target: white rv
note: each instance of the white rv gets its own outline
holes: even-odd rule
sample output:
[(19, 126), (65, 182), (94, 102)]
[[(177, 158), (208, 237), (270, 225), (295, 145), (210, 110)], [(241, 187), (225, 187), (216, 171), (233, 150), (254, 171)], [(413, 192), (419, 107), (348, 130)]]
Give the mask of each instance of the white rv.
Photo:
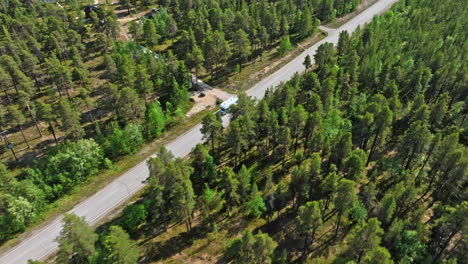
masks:
[(220, 104), (220, 111), (222, 115), (226, 114), (226, 113), (231, 106), (237, 103), (238, 99), (238, 97), (236, 96), (234, 97), (232, 97)]

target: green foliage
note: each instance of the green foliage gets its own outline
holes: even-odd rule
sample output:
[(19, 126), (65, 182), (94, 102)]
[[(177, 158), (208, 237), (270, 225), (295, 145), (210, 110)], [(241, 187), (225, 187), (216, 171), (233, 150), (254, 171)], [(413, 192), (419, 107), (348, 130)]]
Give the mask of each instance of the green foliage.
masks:
[(70, 191), (73, 186), (83, 182), (90, 176), (98, 172), (102, 165), (104, 158), (102, 148), (92, 139), (83, 139), (76, 142), (68, 141), (51, 150), (46, 159), (38, 161), (35, 166), (27, 171), (27, 177), (44, 191), (48, 199), (51, 200), (59, 197)]
[[(466, 153), (466, 64), (464, 56), (466, 14), (463, 1), (413, 0), (400, 2), (389, 12), (352, 34), (341, 32), (336, 49), (332, 44), (321, 45), (314, 56), (315, 67), (311, 67), (311, 58), (305, 58), (305, 66), (313, 70), (269, 91), (258, 105), (245, 94), (240, 94), (238, 104), (231, 108), (233, 122), (224, 135), (219, 116), (209, 115), (203, 121), (202, 133), (210, 146), (210, 152), (200, 145), (193, 151), (191, 163), (176, 158), (163, 148), (148, 163), (150, 174), (145, 200), (126, 209), (121, 221), (132, 234), (141, 224), (169, 226), (179, 222), (186, 223), (188, 232), (199, 210), (213, 223), (226, 216), (226, 226), (232, 218), (248, 225), (264, 222), (242, 217), (245, 208), (250, 215), (261, 217), (266, 210), (267, 224), (260, 228), (281, 239), (281, 245), (295, 258), (301, 250), (307, 259), (309, 246), (320, 245), (312, 262), (385, 263), (461, 262), (465, 255), (466, 197), (465, 193), (467, 164)], [(99, 124), (115, 121), (100, 138), (106, 157), (112, 159), (136, 152), (143, 142), (142, 129), (147, 140), (155, 139), (170, 124), (182, 118), (188, 101), (189, 69), (176, 58), (183, 59), (196, 73), (203, 68), (213, 75), (207, 79), (224, 78), (227, 69), (258, 58), (264, 50), (280, 42), (279, 53), (283, 54), (293, 47), (291, 42), (308, 37), (317, 29), (318, 24), (354, 10), (359, 1), (328, 0), (245, 2), (226, 1), (222, 2), (160, 1), (152, 18), (131, 26), (131, 33), (139, 43), (112, 42), (119, 32), (116, 17), (111, 10), (93, 13), (88, 23), (76, 18), (77, 5), (44, 8), (38, 1), (11, 1), (0, 4), (2, 28), (0, 39), (2, 50), (0, 77), (5, 107), (0, 109), (1, 128), (22, 132), (37, 120), (46, 123), (58, 144), (62, 135), (74, 140), (95, 135), (93, 129), (82, 130), (91, 122), (99, 135)], [(25, 228), (45, 206), (44, 198), (51, 202), (98, 170), (106, 162), (98, 145), (76, 151), (61, 149), (76, 143), (67, 142), (50, 151), (25, 177), (14, 178), (0, 166), (0, 239), (6, 239)], [(254, 235), (248, 231), (227, 246), (226, 257), (236, 263), (270, 263), (275, 243), (265, 234)], [(113, 263), (126, 256), (107, 253), (132, 246), (124, 232), (113, 230), (103, 254)], [(262, 198), (257, 189), (257, 175), (251, 167), (267, 175)], [(103, 70), (104, 90), (94, 89), (95, 69)], [(106, 54), (102, 69), (87, 66), (95, 55)], [(123, 1), (127, 6), (146, 7), (154, 2), (146, 1)], [(156, 54), (150, 50), (160, 43), (169, 48), (167, 52)], [(276, 234), (278, 224), (293, 235)], [(334, 254), (321, 255), (330, 250), (328, 242), (333, 240)], [(128, 254), (132, 264), (138, 254)], [(22, 139), (28, 144), (29, 133)], [(225, 200), (226, 212), (220, 210)], [(321, 224), (331, 228), (321, 231)], [(297, 236), (305, 243), (302, 249)], [(287, 261), (287, 252), (280, 261)]]
[(283, 37), (280, 43), (280, 45), (278, 51), (279, 56), (281, 56), (285, 54), (287, 52), (292, 50), (292, 45), (290, 40), (290, 36), (288, 35), (284, 37)]
[(0, 240), (3, 241), (10, 237), (10, 235), (19, 232), (23, 231), (29, 222), (34, 216), (34, 210), (33, 206), (29, 201), (22, 197), (15, 197), (9, 194), (2, 194), (0, 197), (0, 205), (2, 208), (2, 214), (0, 217), (0, 225), (5, 226), (0, 233)]
[(205, 189), (202, 195), (202, 209), (205, 219), (209, 219), (211, 214), (214, 214), (218, 212), (222, 208), (225, 201), (222, 199), (223, 195), (223, 193), (217, 192), (214, 190), (210, 189), (208, 185), (205, 182)]
[(233, 240), (228, 243), (225, 250), (225, 254), (228, 259), (232, 259), (232, 263), (271, 263), (273, 252), (277, 245), (277, 243), (270, 238), (267, 234), (259, 233), (254, 236), (251, 230), (246, 229), (243, 234), (242, 238), (237, 238)]
[[(16, 153), (26, 166), (32, 160), (40, 160), (26, 174), (27, 181), (21, 182), (11, 193), (16, 201), (21, 196), (32, 204), (34, 215), (44, 209), (44, 192), (48, 203), (54, 201), (102, 167), (103, 158), (101, 154), (89, 159), (88, 153), (69, 153), (63, 150), (71, 147), (64, 139), (72, 140), (79, 145), (83, 145), (79, 139), (95, 137), (99, 139), (107, 158), (113, 159), (136, 152), (144, 142), (141, 133), (143, 127), (146, 139), (150, 140), (160, 135), (167, 123), (160, 107), (151, 104), (152, 109), (145, 111), (145, 102), (150, 98), (158, 98), (161, 106), (172, 99), (174, 107), (167, 116), (175, 115), (179, 119), (188, 100), (189, 73), (184, 64), (171, 57), (156, 56), (149, 50), (144, 51), (137, 43), (117, 41), (119, 26), (116, 13), (103, 5), (85, 21), (78, 1), (68, 1), (60, 6), (39, 1), (0, 3), (1, 16), (0, 44), (3, 51), (1, 58), (0, 77), (4, 102), (0, 110), (0, 127), (11, 132)], [(147, 39), (156, 43), (162, 39), (175, 38), (178, 30), (176, 20), (162, 8), (151, 21), (155, 30), (132, 27), (139, 39), (151, 35), (156, 37)], [(118, 129), (110, 128), (106, 136), (102, 135), (100, 128), (110, 120), (119, 122)], [(17, 130), (28, 148), (25, 152), (19, 151), (20, 142), (16, 142)], [(24, 133), (31, 124), (37, 128), (37, 141), (36, 134)], [(47, 130), (54, 136), (52, 142), (43, 128), (42, 123), (47, 124)], [(95, 145), (94, 150), (101, 153), (101, 147)], [(28, 141), (35, 137), (34, 146)], [(59, 147), (48, 150), (55, 143)], [(94, 65), (100, 61), (103, 65)], [(8, 230), (2, 225), (0, 229)]]
[(220, 178), (219, 187), (223, 190), (224, 198), (228, 211), (233, 207), (239, 204), (241, 198), (238, 191), (239, 187), (239, 180), (234, 172), (231, 167), (223, 167), (220, 172)]
[(350, 243), (350, 252), (353, 256), (357, 257), (358, 263), (364, 254), (368, 252), (372, 249), (377, 248), (381, 241), (381, 237), (384, 233), (380, 226), (381, 223), (375, 218), (371, 218), (366, 222), (362, 221), (356, 229), (356, 233), (354, 234)]
[(319, 204), (316, 200), (313, 202), (308, 202), (304, 205), (300, 207), (296, 220), (297, 225), (296, 230), (305, 236), (304, 246), (304, 250), (308, 249), (310, 243), (313, 243), (315, 236), (316, 232), (321, 228), (323, 224), (322, 220), (322, 216)]
[(200, 131), (203, 135), (203, 139), (208, 139), (210, 140), (211, 148), (212, 153), (215, 154), (215, 142), (221, 139), (222, 134), (223, 130), (223, 126), (219, 115), (218, 116), (214, 114), (209, 113), (203, 118), (202, 122), (202, 126), (200, 130)]
[(103, 243), (108, 253), (106, 257), (107, 263), (126, 264), (136, 264), (138, 260), (139, 255), (137, 245), (135, 242), (131, 241), (129, 236), (123, 229), (118, 226), (111, 226), (109, 229), (109, 233), (104, 239)]
[(193, 171), (191, 178), (192, 184), (193, 182), (194, 189), (197, 194), (201, 194), (203, 189), (206, 188), (206, 183), (210, 186), (215, 186), (216, 184), (218, 174), (216, 170), (216, 164), (215, 164), (212, 156), (208, 152), (204, 146), (198, 143), (192, 152), (193, 160), (191, 164)]
[(120, 225), (128, 232), (132, 232), (136, 231), (139, 226), (144, 223), (147, 218), (148, 213), (144, 205), (140, 204), (133, 204), (126, 207), (123, 212), (123, 216), (120, 221)]
[(97, 236), (88, 225), (84, 219), (72, 214), (66, 214), (63, 219), (64, 224), (59, 236), (56, 240), (59, 244), (59, 248), (55, 259), (60, 263), (90, 263), (96, 252), (94, 243), (96, 242)]
[(150, 158), (147, 162), (150, 173), (149, 183), (150, 182), (149, 196), (151, 197), (151, 214), (158, 219), (164, 221), (167, 226), (168, 221), (185, 221), (188, 231), (191, 229), (191, 220), (192, 214), (195, 208), (195, 195), (190, 177), (193, 172), (193, 168), (187, 162), (180, 158), (175, 159), (173, 155), (163, 147), (158, 152), (156, 158)]
[(234, 41), (233, 46), (233, 55), (238, 57), (240, 63), (244, 62), (251, 54), (251, 44), (247, 34), (241, 29), (240, 29), (234, 33), (233, 40)]
[(109, 158), (114, 159), (122, 156), (134, 153), (140, 148), (144, 141), (140, 125), (128, 124), (123, 130), (117, 127), (114, 128), (111, 133), (106, 139), (104, 143), (104, 151)]
[(266, 207), (264, 202), (261, 196), (258, 192), (258, 189), (255, 183), (252, 192), (250, 201), (248, 201), (247, 206), (248, 211), (251, 216), (255, 217), (259, 217), (262, 213), (266, 211)]
[(62, 127), (61, 125), (62, 130), (66, 131), (67, 135), (71, 137), (72, 138), (79, 138), (83, 136), (84, 132), (80, 124), (80, 118), (75, 109), (73, 109), (69, 102), (66, 100), (62, 100), (59, 105), (59, 109), (58, 110), (61, 120)]
[(310, 68), (312, 65), (312, 63), (310, 55), (307, 55), (304, 60), (303, 64), (306, 69), (306, 70)]
[(344, 171), (349, 179), (356, 181), (358, 181), (362, 178), (362, 174), (365, 168), (365, 163), (366, 155), (364, 151), (360, 149), (359, 149), (352, 151), (346, 158), (344, 162)]
[(159, 137), (164, 130), (165, 129), (166, 121), (164, 113), (160, 105), (161, 104), (157, 101), (151, 103), (147, 109), (146, 118), (146, 128), (147, 138), (152, 139), (156, 137)]
[(366, 255), (363, 260), (363, 263), (368, 264), (392, 264), (394, 263), (392, 259), (391, 260), (391, 255), (385, 247), (380, 247), (380, 246), (373, 249), (368, 253)]
[[(251, 216), (261, 217), (265, 213), (267, 224), (261, 229), (281, 238), (281, 243), (295, 257), (301, 251), (306, 259), (311, 246), (321, 245), (313, 262), (362, 263), (424, 262), (430, 259), (441, 262), (463, 256), (463, 242), (461, 238), (463, 189), (466, 184), (466, 153), (462, 134), (464, 129), (461, 92), (463, 71), (444, 65), (453, 65), (446, 56), (458, 61), (463, 41), (447, 35), (446, 28), (460, 37), (460, 17), (446, 16), (454, 10), (443, 5), (445, 16), (436, 13), (436, 4), (418, 0), (397, 5), (392, 11), (352, 35), (341, 33), (337, 49), (331, 43), (320, 46), (315, 56), (316, 68), (304, 76), (296, 75), (288, 82), (267, 92), (264, 99), (257, 104), (244, 94), (240, 94), (238, 104), (231, 108), (232, 122), (225, 133), (212, 127), (218, 117), (211, 115), (204, 118), (202, 131), (220, 168), (215, 180), (201, 175), (211, 175), (215, 169), (208, 150), (198, 145), (192, 155), (193, 179), (196, 193), (201, 194), (199, 208), (212, 219), (226, 213), (227, 221), (243, 215), (243, 208)], [(251, 23), (235, 14), (225, 17), (223, 11), (230, 3), (211, 7), (209, 20), (195, 18), (200, 11), (191, 10), (188, 19), (194, 29), (185, 31), (179, 45), (186, 45), (188, 52), (201, 42), (207, 69), (216, 73), (228, 59), (212, 55), (230, 45), (238, 59), (241, 50), (235, 48), (234, 42), (244, 31), (254, 49), (257, 42), (261, 46), (288, 36), (300, 40), (298, 29), (314, 24), (312, 14), (328, 20), (354, 9), (357, 1), (326, 1), (314, 2), (314, 13), (308, 14), (307, 4), (301, 3), (301, 8), (293, 9), (297, 3), (275, 2), (270, 11), (266, 7), (273, 3), (259, 3), (252, 13), (262, 10), (258, 30), (255, 34), (245, 25)], [(169, 162), (164, 152), (160, 160), (150, 164), (152, 174), (151, 195), (158, 220), (191, 219), (186, 215), (173, 215), (168, 187), (181, 188), (166, 177)], [(252, 232), (245, 232), (243, 236), (228, 243), (225, 252), (226, 261), (237, 263), (270, 263), (271, 258), (257, 259), (262, 254)], [(211, 201), (220, 201), (221, 197), (225, 200), (226, 212), (215, 210), (219, 213), (210, 215)], [(334, 241), (336, 254), (323, 256), (320, 252), (329, 250), (328, 241)], [(291, 235), (277, 234), (276, 224), (282, 224)], [(266, 181), (262, 199), (255, 184)], [(258, 181), (254, 170), (248, 167), (260, 169), (260, 176), (267, 175), (265, 180)], [(280, 15), (286, 10), (291, 13), (291, 20)], [(227, 28), (223, 19), (237, 22)], [(252, 225), (261, 221), (244, 218)], [(451, 42), (450, 47), (444, 47), (445, 41)], [(218, 208), (219, 202), (213, 202), (213, 208)], [(431, 111), (435, 106), (441, 113)], [(431, 31), (433, 25), (439, 35)], [(430, 216), (425, 225), (421, 221)], [(436, 210), (433, 204), (442, 204)], [(332, 229), (321, 230), (322, 225)], [(189, 212), (197, 206), (186, 208)], [(434, 213), (426, 213), (431, 207)]]
[(420, 239), (417, 231), (413, 230), (405, 230), (401, 235), (401, 240), (397, 247), (397, 259), (399, 259), (400, 263), (412, 263), (416, 261), (424, 255), (427, 247)]

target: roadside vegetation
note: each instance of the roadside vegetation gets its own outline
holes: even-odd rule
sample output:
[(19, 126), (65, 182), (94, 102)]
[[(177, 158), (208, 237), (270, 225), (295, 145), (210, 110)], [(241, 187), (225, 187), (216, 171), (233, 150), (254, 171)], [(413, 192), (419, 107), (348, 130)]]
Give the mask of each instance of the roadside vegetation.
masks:
[[(128, 10), (136, 6), (141, 8), (159, 5), (153, 16), (131, 25), (134, 42), (119, 42), (120, 28), (117, 14), (105, 5), (86, 13), (83, 8), (89, 1), (59, 1), (61, 5), (36, 0), (32, 1), (11, 0), (0, 3), (2, 29), (0, 35), (0, 78), (2, 85), (0, 115), (0, 131), (5, 144), (0, 150), (2, 158), (0, 192), (0, 242), (4, 242), (45, 216), (50, 208), (57, 208), (56, 202), (74, 192), (76, 187), (85, 185), (93, 175), (114, 169), (113, 164), (137, 152), (144, 146), (159, 138), (162, 134), (183, 123), (185, 112), (191, 108), (188, 91), (191, 87), (191, 71), (198, 74), (198, 69), (206, 68), (211, 76), (220, 76), (220, 72), (232, 64), (241, 66), (259, 56), (268, 47), (272, 47), (282, 40), (279, 50), (288, 51), (291, 45), (290, 37), (302, 39), (314, 33), (320, 19), (329, 19), (353, 9), (357, 2), (353, 1), (345, 5), (339, 1), (319, 1), (323, 9), (317, 17), (313, 17), (310, 8), (312, 2), (292, 6), (281, 1), (264, 3), (262, 9), (255, 10), (255, 5), (238, 6), (233, 3), (202, 2), (178, 10), (174, 5), (183, 6), (180, 2), (122, 1)], [(268, 33), (262, 45), (258, 40), (260, 32), (252, 31), (255, 26), (265, 33), (265, 26), (269, 25), (269, 19), (274, 22), (274, 31)], [(162, 41), (171, 43), (169, 50), (160, 55), (152, 52)], [(224, 18), (243, 19), (228, 27)], [(216, 20), (209, 20), (208, 9), (219, 13)], [(286, 16), (300, 8), (305, 8), (293, 17)], [(266, 11), (267, 17), (259, 19), (260, 11)], [(201, 54), (195, 48), (200, 45)], [(333, 8), (333, 2), (340, 3)], [(302, 32), (297, 29), (306, 26)]]
[[(352, 35), (342, 32), (337, 47), (327, 44), (321, 45), (314, 57), (316, 64), (302, 76), (296, 75), (293, 79), (274, 90), (269, 90), (263, 100), (256, 102), (244, 94), (240, 94), (238, 104), (231, 108), (232, 121), (228, 130), (223, 130), (219, 116), (209, 113), (203, 120), (202, 132), (207, 140), (206, 145), (197, 145), (188, 160), (176, 158), (163, 147), (147, 162), (150, 172), (147, 187), (139, 200), (125, 208), (119, 217), (93, 231), (87, 228), (85, 222), (74, 216), (66, 216), (66, 227), (58, 240), (61, 246), (57, 256), (58, 263), (72, 263), (80, 259), (87, 263), (351, 263), (381, 264), (402, 263), (466, 263), (466, 233), (468, 206), (466, 199), (467, 151), (466, 64), (464, 48), (466, 42), (464, 0), (415, 0), (410, 2), (400, 2), (391, 10)], [(80, 239), (96, 243), (81, 245)], [(79, 239), (68, 239), (72, 231)], [(121, 256), (122, 247), (129, 255)], [(122, 244), (114, 243), (116, 236)]]

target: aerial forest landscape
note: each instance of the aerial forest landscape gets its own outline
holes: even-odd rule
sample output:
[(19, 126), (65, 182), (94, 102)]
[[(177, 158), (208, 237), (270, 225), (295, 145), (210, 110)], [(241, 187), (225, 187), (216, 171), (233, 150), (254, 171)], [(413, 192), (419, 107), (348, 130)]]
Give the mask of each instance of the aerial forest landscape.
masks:
[(462, 0), (63, 0), (0, 0), (0, 264), (230, 264), (468, 264), (468, 4)]

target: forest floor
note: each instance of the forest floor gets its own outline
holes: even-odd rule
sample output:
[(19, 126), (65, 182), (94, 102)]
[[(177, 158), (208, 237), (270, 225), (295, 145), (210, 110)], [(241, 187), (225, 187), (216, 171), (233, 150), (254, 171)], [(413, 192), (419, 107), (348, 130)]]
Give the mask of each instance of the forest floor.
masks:
[[(209, 263), (222, 264), (229, 263), (223, 258), (225, 246), (233, 239), (241, 236), (244, 230), (249, 229), (256, 233), (261, 232), (270, 234), (278, 244), (279, 248), (288, 249), (291, 260), (298, 260), (301, 254), (302, 244), (302, 238), (294, 238), (293, 232), (295, 221), (292, 212), (293, 208), (289, 206), (273, 214), (268, 222), (267, 217), (253, 218), (248, 215), (246, 208), (240, 207), (232, 211), (229, 218), (227, 212), (217, 212), (213, 213), (212, 226), (203, 221), (199, 211), (195, 211), (192, 223), (192, 227), (189, 232), (184, 223), (176, 223), (170, 226), (165, 231), (161, 226), (141, 225), (131, 237), (137, 241), (141, 256), (139, 264), (183, 264), (188, 263), (201, 264)], [(342, 253), (344, 248), (335, 246), (333, 227), (337, 218), (333, 216), (325, 222), (323, 228), (317, 235), (317, 243), (312, 244), (309, 257), (316, 257), (325, 252), (324, 245), (328, 245), (325, 256), (320, 259), (325, 263), (330, 259)], [(293, 163), (294, 154), (288, 155), (288, 162), (287, 169), (283, 171), (280, 161), (265, 160), (253, 150), (248, 153), (251, 166), (257, 166), (257, 175), (263, 175), (265, 169), (271, 166), (278, 181), (276, 185), (282, 183), (287, 185), (291, 178), (289, 171)], [(104, 230), (117, 223), (123, 207), (114, 210), (103, 222), (104, 224), (97, 229)], [(132, 202), (141, 202), (143, 190), (133, 197)], [(261, 177), (257, 177), (258, 185), (265, 180)]]
[(338, 28), (365, 10), (372, 5), (379, 1), (380, 0), (361, 0), (361, 4), (357, 6), (356, 10), (346, 15), (336, 19), (333, 21), (324, 25), (323, 26), (334, 29)]
[(261, 80), (265, 78), (295, 58), (305, 50), (327, 36), (325, 32), (320, 31), (308, 38), (296, 44), (292, 51), (288, 52), (282, 57), (278, 56), (278, 48), (276, 47), (266, 51), (261, 55), (261, 57), (246, 65), (244, 65), (239, 73), (233, 73), (230, 75), (226, 75), (224, 80), (216, 80), (214, 81), (208, 78), (203, 79), (208, 83), (212, 84), (213, 86), (235, 94), (236, 93), (247, 90)]

